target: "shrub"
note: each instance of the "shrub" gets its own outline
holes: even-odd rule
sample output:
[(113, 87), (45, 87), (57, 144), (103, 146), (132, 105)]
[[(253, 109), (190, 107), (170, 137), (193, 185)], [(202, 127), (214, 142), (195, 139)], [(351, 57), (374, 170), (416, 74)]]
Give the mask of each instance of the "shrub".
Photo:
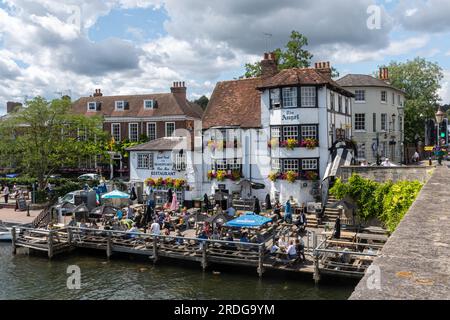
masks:
[(368, 179), (365, 179), (357, 175), (353, 175), (346, 184), (339, 179), (336, 181), (334, 186), (330, 189), (330, 193), (340, 200), (346, 197), (351, 198), (356, 204), (358, 208), (357, 215), (362, 219), (366, 221), (372, 218), (378, 218), (390, 232), (394, 231), (416, 198), (421, 189), (423, 184), (417, 181), (400, 181), (396, 183), (389, 182), (383, 183), (378, 183)]

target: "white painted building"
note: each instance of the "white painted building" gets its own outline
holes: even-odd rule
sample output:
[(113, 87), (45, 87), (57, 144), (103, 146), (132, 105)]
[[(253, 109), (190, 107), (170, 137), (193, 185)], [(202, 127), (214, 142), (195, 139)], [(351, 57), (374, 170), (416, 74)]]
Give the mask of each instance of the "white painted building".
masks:
[(378, 154), (380, 159), (388, 157), (392, 163), (399, 163), (404, 161), (404, 111), (405, 93), (401, 90), (396, 88), (389, 83), (388, 69), (381, 68), (378, 79), (368, 75), (347, 75), (336, 82), (340, 85), (355, 94), (353, 106), (353, 137), (358, 145), (358, 155), (357, 160), (372, 163), (376, 163)]
[[(321, 182), (331, 158), (330, 149), (336, 141), (349, 139), (351, 135), (352, 94), (337, 85), (331, 78), (331, 69), (329, 63), (316, 64), (316, 68), (291, 69), (278, 72), (273, 55), (266, 55), (262, 63), (263, 75), (259, 78), (220, 82), (215, 89), (203, 118), (205, 159), (211, 159), (203, 164), (203, 189), (210, 194), (222, 189), (231, 194), (236, 193), (243, 198), (257, 197), (262, 201), (268, 193), (273, 198), (284, 202), (291, 196), (299, 203), (315, 201), (320, 194)], [(239, 173), (245, 182), (240, 184), (233, 180), (233, 173)], [(252, 190), (251, 184), (265, 187), (264, 189)], [(287, 172), (294, 177), (292, 182), (286, 180)], [(287, 148), (285, 143), (290, 143), (291, 147)], [(307, 143), (311, 144), (310, 148), (305, 147)], [(225, 173), (227, 178), (221, 179)]]

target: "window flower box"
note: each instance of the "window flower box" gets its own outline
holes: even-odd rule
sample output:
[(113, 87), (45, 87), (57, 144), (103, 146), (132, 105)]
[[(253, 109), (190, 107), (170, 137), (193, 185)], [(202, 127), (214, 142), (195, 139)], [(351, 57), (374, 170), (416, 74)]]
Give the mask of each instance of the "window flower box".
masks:
[(216, 180), (220, 182), (227, 180), (235, 181), (239, 181), (243, 176), (240, 170), (233, 170), (225, 171), (221, 170), (217, 171), (212, 170), (207, 173), (208, 180)]
[(145, 180), (145, 184), (152, 187), (157, 188), (170, 188), (178, 190), (180, 190), (184, 188), (188, 188), (187, 181), (184, 179), (177, 179), (167, 178), (165, 179), (161, 177), (157, 178), (149, 178)]
[(288, 171), (283, 173), (279, 172), (273, 172), (267, 177), (273, 182), (274, 182), (278, 180), (284, 180), (289, 182), (290, 183), (294, 183), (299, 179), (300, 175), (299, 173), (292, 171)]
[(315, 139), (306, 139), (302, 141), (301, 140), (300, 147), (302, 148), (306, 148), (310, 150), (312, 150), (318, 147), (319, 145), (319, 141)]

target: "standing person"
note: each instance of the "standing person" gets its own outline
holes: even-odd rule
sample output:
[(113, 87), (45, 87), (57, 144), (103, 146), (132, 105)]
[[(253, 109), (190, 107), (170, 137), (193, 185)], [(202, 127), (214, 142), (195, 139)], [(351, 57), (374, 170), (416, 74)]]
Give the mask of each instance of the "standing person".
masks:
[(418, 163), (420, 159), (420, 156), (417, 150), (416, 150), (412, 158), (412, 162), (414, 163)]
[(265, 200), (265, 206), (266, 210), (272, 210), (272, 206), (270, 196), (270, 194), (267, 194)]
[(204, 212), (208, 212), (209, 208), (209, 199), (207, 194), (205, 193), (203, 198)]
[(299, 239), (296, 239), (296, 250), (298, 255), (302, 257), (303, 262), (307, 261), (306, 260), (304, 253), (305, 245), (303, 240), (302, 237), (299, 237)]
[(286, 202), (285, 206), (285, 210), (284, 221), (287, 223), (292, 223), (292, 219), (291, 204), (291, 203), (289, 198)]
[(147, 206), (146, 211), (145, 224), (147, 224), (151, 219), (153, 215), (155, 208), (155, 195), (153, 189), (150, 188), (148, 191), (147, 196)]
[(173, 198), (173, 192), (172, 188), (169, 188), (167, 195), (167, 202), (170, 204), (172, 204)]
[(260, 203), (258, 198), (255, 195), (254, 198), (254, 213), (258, 215), (261, 213)]
[(274, 210), (274, 214), (277, 215), (277, 219), (281, 220), (282, 219), (281, 210), (281, 204), (277, 201), (275, 204)]
[(5, 204), (8, 204), (9, 194), (10, 196), (10, 191), (8, 185), (6, 184), (3, 190), (3, 194), (5, 199)]
[(335, 224), (334, 229), (333, 237), (337, 239), (340, 239), (341, 229), (341, 223), (340, 218), (339, 216), (336, 220)]

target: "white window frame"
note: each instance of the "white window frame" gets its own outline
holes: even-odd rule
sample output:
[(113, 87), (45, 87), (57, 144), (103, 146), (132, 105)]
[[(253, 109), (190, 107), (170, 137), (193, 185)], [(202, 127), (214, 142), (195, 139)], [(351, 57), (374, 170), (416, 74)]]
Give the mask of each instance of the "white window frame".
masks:
[[(121, 124), (119, 123), (112, 123), (111, 126), (111, 135), (114, 139), (116, 142), (120, 142), (121, 140)], [(114, 129), (115, 126), (118, 126), (118, 137), (120, 139), (116, 139), (117, 137), (115, 134)]]
[(231, 170), (241, 170), (242, 168), (242, 160), (240, 159), (229, 159), (227, 162), (230, 171)]
[(278, 88), (274, 88), (276, 89), (270, 89), (269, 91), (270, 101), (270, 105), (272, 109), (280, 109), (281, 107), (281, 90)]
[(153, 153), (138, 153), (137, 156), (137, 169), (142, 170), (152, 170), (154, 166), (153, 160)]
[[(355, 131), (366, 131), (366, 114), (364, 113), (355, 113)], [(363, 124), (363, 128), (362, 129), (361, 124)], [(360, 118), (362, 117), (363, 119)]]
[[(298, 92), (297, 87), (284, 87), (286, 88), (282, 88), (282, 94), (283, 108), (288, 108), (286, 109), (293, 108), (297, 108), (298, 106)], [(289, 105), (288, 103), (289, 100)]]
[[(144, 99), (144, 109), (149, 110), (154, 109), (154, 100), (150, 99), (146, 99), (145, 101)], [(151, 103), (151, 107), (149, 107), (147, 106), (147, 102), (150, 102)]]
[[(358, 89), (360, 90), (355, 90), (355, 103), (366, 103), (366, 90)], [(362, 100), (357, 98), (362, 98), (360, 97), (365, 98)]]
[(318, 129), (317, 125), (301, 125), (301, 139), (305, 140), (306, 139), (317, 139), (318, 135)]
[[(115, 110), (117, 111), (121, 111), (125, 110), (125, 101), (115, 101)], [(123, 106), (119, 107), (119, 105), (120, 104)]]
[(341, 113), (342, 113), (343, 107), (343, 97), (340, 95), (338, 95), (338, 112)]
[(314, 171), (318, 170), (318, 159), (302, 159), (302, 170), (305, 171)]
[[(97, 102), (88, 102), (87, 105), (87, 110), (90, 111), (97, 111)], [(91, 106), (94, 105), (94, 107), (92, 110)]]
[(387, 104), (388, 101), (386, 100), (388, 100), (387, 95), (387, 91), (383, 90), (381, 92), (381, 103), (386, 104)]
[(335, 111), (335, 107), (336, 103), (335, 94), (334, 92), (330, 92), (330, 110)]
[(392, 95), (392, 104), (394, 107), (395, 103), (395, 92), (393, 92)]
[(388, 128), (387, 118), (387, 114), (386, 113), (382, 113), (381, 116), (381, 131), (386, 132), (387, 132)]
[(227, 160), (219, 159), (215, 161), (215, 167), (216, 167), (218, 171), (227, 171), (228, 167), (227, 162)]
[(282, 168), (281, 163), (281, 159), (277, 158), (272, 158), (271, 161), (271, 167), (272, 171), (277, 172), (281, 172)]
[(317, 107), (317, 91), (316, 87), (301, 87), (301, 107), (308, 108)]
[[(167, 137), (171, 137), (174, 132), (176, 131), (176, 127), (175, 122), (166, 122), (165, 125), (165, 136)], [(168, 133), (168, 125), (171, 125), (169, 124), (173, 124), (173, 128), (174, 128), (172, 133), (170, 136)]]
[[(151, 122), (147, 123), (147, 136), (150, 141), (158, 139), (157, 138), (157, 123), (155, 122)], [(154, 125), (154, 129), (155, 129), (154, 133), (154, 137), (152, 140), (152, 137), (150, 135), (150, 126), (153, 125)]]
[[(128, 137), (130, 142), (138, 142), (139, 140), (139, 124), (137, 123), (129, 123), (128, 126)], [(133, 139), (132, 134), (131, 128), (132, 126), (136, 126), (136, 139)]]
[[(299, 126), (295, 125), (291, 125), (293, 126), (283, 126), (283, 141), (287, 141), (289, 139), (293, 139), (298, 140), (299, 138)], [(288, 136), (290, 137), (287, 137)]]
[(300, 171), (300, 163), (299, 159), (283, 159), (283, 171), (285, 172), (289, 171), (298, 172)]
[(345, 97), (345, 114), (349, 114), (349, 105), (350, 107), (349, 102), (349, 98), (347, 97)]
[(174, 170), (179, 171), (185, 171), (186, 169), (186, 155), (183, 151), (183, 155), (178, 152), (177, 151), (174, 155), (174, 162), (173, 160), (174, 166)]

